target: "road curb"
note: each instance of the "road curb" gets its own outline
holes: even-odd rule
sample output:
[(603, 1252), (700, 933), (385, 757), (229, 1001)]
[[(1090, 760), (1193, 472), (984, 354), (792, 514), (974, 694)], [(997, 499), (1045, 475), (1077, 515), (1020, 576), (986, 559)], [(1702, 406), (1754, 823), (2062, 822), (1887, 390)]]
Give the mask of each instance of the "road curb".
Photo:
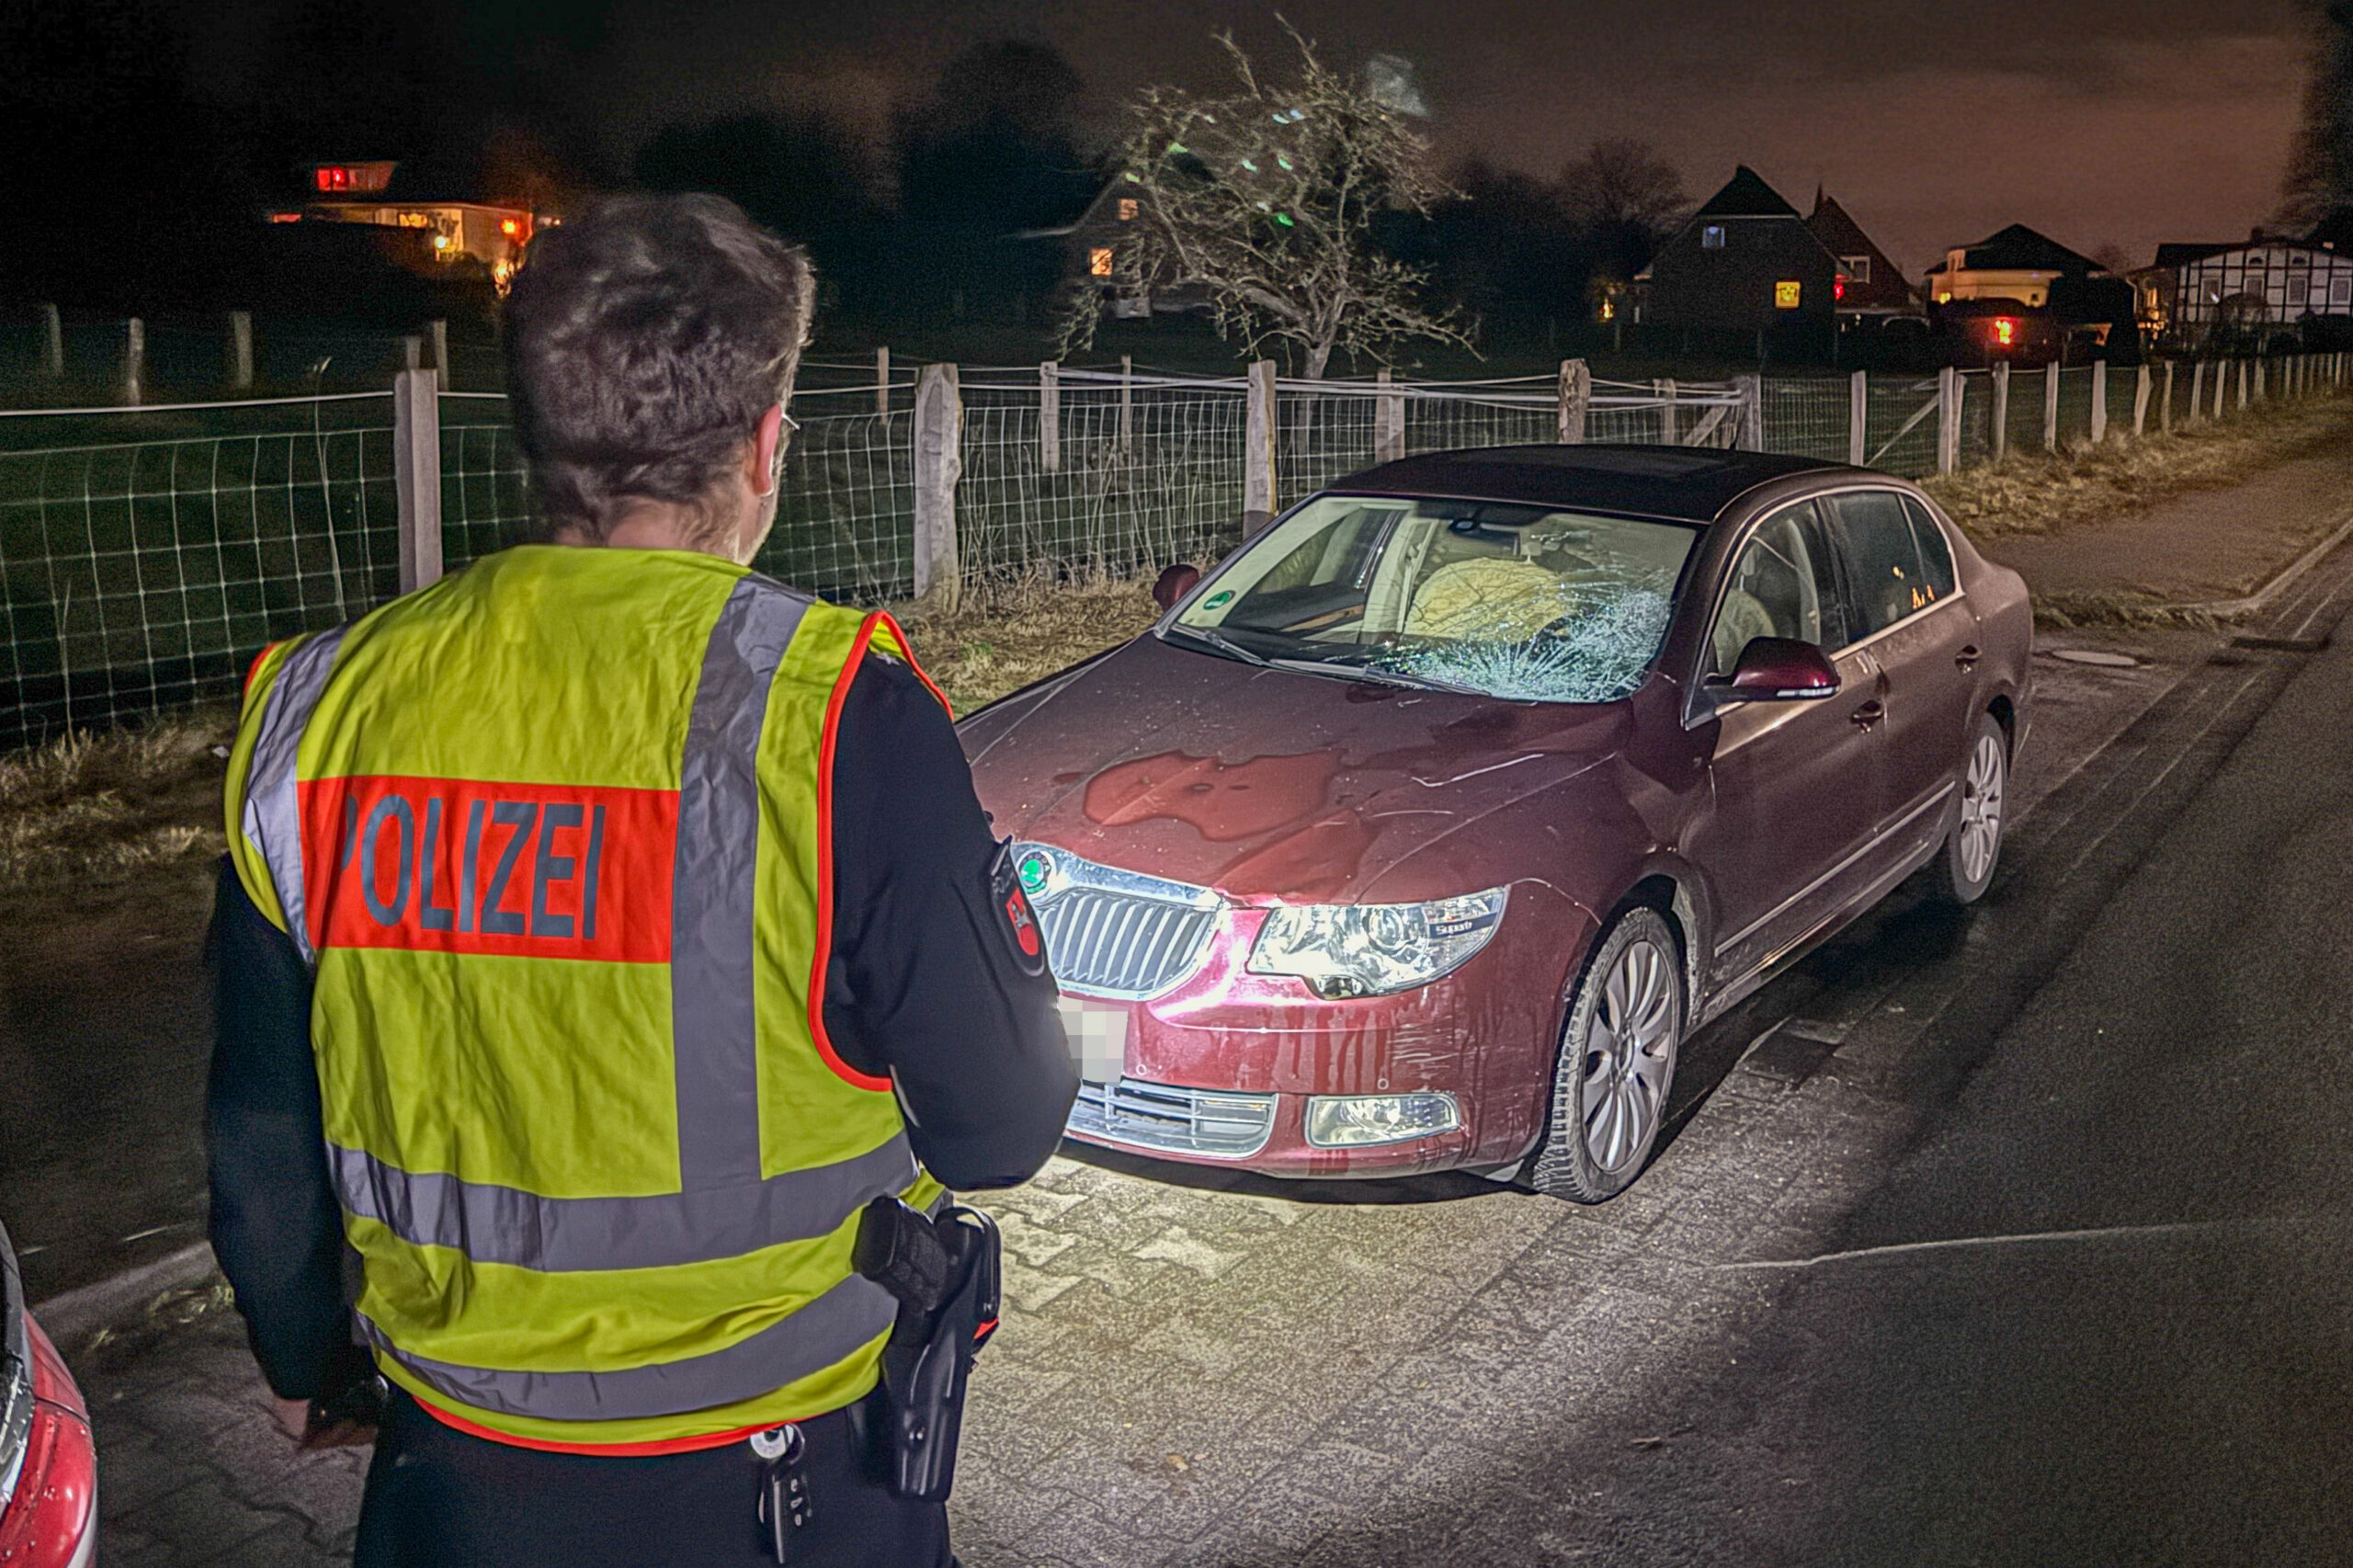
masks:
[(2249, 596), (2241, 598), (2170, 606), (2167, 608), (2207, 614), (2224, 620), (2260, 611), (2271, 599), (2311, 569), (2353, 534), (2353, 510), (2348, 510), (2336, 528), (2313, 547)]
[(198, 1282), (214, 1271), (218, 1264), (209, 1242), (199, 1242), (150, 1262), (32, 1304), (32, 1313), (51, 1336), (61, 1341), (79, 1337), (91, 1330), (109, 1324), (162, 1292)]

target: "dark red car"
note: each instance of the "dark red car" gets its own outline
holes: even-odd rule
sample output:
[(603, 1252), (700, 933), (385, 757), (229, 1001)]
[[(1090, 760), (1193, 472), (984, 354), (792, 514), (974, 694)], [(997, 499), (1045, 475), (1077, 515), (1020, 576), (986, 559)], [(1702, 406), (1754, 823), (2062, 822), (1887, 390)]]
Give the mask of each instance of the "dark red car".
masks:
[(86, 1407), (61, 1357), (26, 1309), (17, 1262), (5, 1229), (0, 1229), (0, 1563), (9, 1568), (84, 1568), (93, 1561), (97, 1540), (95, 1451)]
[(2009, 762), (2026, 726), (2031, 613), (2022, 580), (1983, 558), (1917, 489), (1881, 473), (1747, 452), (1564, 444), (1441, 453), (1380, 466), (1293, 507), (1195, 585), (1169, 584), (1170, 609), (1149, 633), (973, 714), (961, 728), (980, 790), (1040, 915), (1086, 1080), (1070, 1135), (1168, 1158), (1319, 1178), (1471, 1168), (1594, 1202), (1631, 1182), (1654, 1146), (1681, 1040), (1931, 860), (1951, 897), (1974, 901), (1994, 876)]

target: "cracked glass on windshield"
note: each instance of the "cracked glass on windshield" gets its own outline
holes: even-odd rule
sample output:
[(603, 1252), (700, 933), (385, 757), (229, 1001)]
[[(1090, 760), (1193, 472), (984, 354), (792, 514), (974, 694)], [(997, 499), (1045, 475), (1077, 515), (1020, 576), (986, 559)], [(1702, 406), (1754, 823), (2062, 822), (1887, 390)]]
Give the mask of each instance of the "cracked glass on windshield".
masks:
[(1699, 532), (1686, 526), (1587, 516), (1520, 504), (1328, 495), (1313, 501), (1280, 522), (1218, 573), (1176, 621), (1261, 659), (1326, 665), (1335, 673), (1474, 691), (1499, 699), (1599, 703), (1627, 697), (1641, 684), (1665, 633), (1677, 579)]

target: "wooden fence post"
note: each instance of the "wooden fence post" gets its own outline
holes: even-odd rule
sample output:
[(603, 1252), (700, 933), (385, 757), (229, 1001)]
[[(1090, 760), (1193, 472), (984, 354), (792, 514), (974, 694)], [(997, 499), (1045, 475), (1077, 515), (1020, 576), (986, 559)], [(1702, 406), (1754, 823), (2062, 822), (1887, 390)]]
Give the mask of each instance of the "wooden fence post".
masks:
[(1735, 431), (1734, 445), (1739, 449), (1760, 451), (1765, 449), (1761, 373), (1735, 375), (1732, 380), (1740, 396), (1739, 405), (1733, 412), (1739, 422)]
[(419, 335), (411, 335), (403, 337), (404, 369), (408, 370), (416, 370), (424, 368), (424, 339)]
[(1132, 356), (1121, 355), (1120, 359), (1120, 381), (1119, 427), (1119, 442), (1123, 449), (1131, 443), (1132, 437)]
[(1868, 430), (1869, 392), (1868, 371), (1857, 369), (1850, 376), (1848, 418), (1848, 464), (1857, 467), (1864, 466), (1868, 456), (1867, 437)]
[(2169, 437), (2173, 430), (2173, 410), (2176, 361), (2168, 358), (2165, 364), (2165, 383), (2160, 415), (2160, 434)]
[(1939, 474), (1949, 474), (1957, 468), (1961, 425), (1961, 384), (1959, 368), (1948, 366), (1939, 369), (1938, 394), (1937, 468)]
[(254, 378), (252, 316), (249, 311), (236, 310), (229, 312), (229, 337), (226, 367), (231, 390), (246, 391), (252, 388)]
[(1402, 460), (1405, 455), (1405, 397), (1402, 389), (1392, 389), (1393, 377), (1391, 368), (1383, 367), (1377, 371), (1376, 381), (1382, 390), (1375, 396), (1374, 461), (1380, 463)]
[(2223, 415), (2227, 390), (2229, 361), (2218, 361), (2215, 369), (2215, 384), (2212, 406), (2212, 417), (2218, 422)]
[(915, 388), (913, 585), (916, 598), (952, 611), (961, 598), (961, 578), (955, 504), (961, 466), (961, 409), (957, 367), (949, 363), (935, 363), (923, 368)]
[(2267, 399), (2267, 360), (2258, 355), (2254, 360), (2253, 396), (2255, 402), (2261, 403)]
[(1997, 465), (2006, 460), (2007, 448), (2007, 432), (2011, 367), (2008, 360), (1996, 361), (1992, 369), (1993, 397), (1991, 415), (1991, 460)]
[(1040, 431), (1041, 469), (1044, 473), (1058, 473), (1061, 470), (1061, 427), (1059, 403), (1059, 366), (1051, 360), (1040, 365)]
[(127, 405), (137, 406), (142, 402), (145, 386), (145, 338), (143, 320), (133, 316), (127, 321), (122, 391), (123, 400)]
[(2089, 439), (2095, 447), (2104, 444), (2107, 436), (2108, 417), (2108, 362), (2103, 358), (2097, 358), (2092, 368), (2092, 385), (2089, 421)]
[(1271, 522), (1276, 510), (1276, 446), (1277, 381), (1275, 361), (1261, 359), (1248, 366), (1243, 527), (1245, 538), (1255, 537)]
[(1590, 406), (1592, 379), (1588, 364), (1583, 358), (1565, 359), (1561, 363), (1557, 389), (1556, 422), (1558, 441), (1563, 444), (1577, 444), (1586, 442)]
[(1672, 446), (1679, 444), (1677, 388), (1673, 379), (1664, 379), (1654, 381), (1654, 391), (1660, 400), (1659, 414), (1659, 440), (1662, 445)]
[(43, 302), (40, 307), (41, 322), (40, 368), (42, 376), (51, 380), (62, 379), (64, 372), (62, 318), (58, 306), (53, 302)]
[(2187, 422), (2194, 426), (2204, 419), (2204, 387), (2206, 362), (2202, 359), (2193, 362), (2193, 372)]
[(2132, 436), (2136, 442), (2145, 437), (2146, 415), (2153, 391), (2153, 377), (2149, 367), (2144, 360), (2137, 369), (2134, 399)]
[(393, 387), (398, 577), (399, 592), (406, 593), (429, 585), (442, 575), (442, 502), (438, 371), (412, 368), (398, 373)]
[(2042, 444), (2046, 452), (2056, 454), (2058, 448), (2058, 423), (2061, 384), (2061, 365), (2055, 360), (2046, 364), (2044, 378), (2044, 409)]
[(875, 354), (875, 413), (879, 415), (888, 416), (890, 410), (891, 352), (886, 346), (877, 347)]

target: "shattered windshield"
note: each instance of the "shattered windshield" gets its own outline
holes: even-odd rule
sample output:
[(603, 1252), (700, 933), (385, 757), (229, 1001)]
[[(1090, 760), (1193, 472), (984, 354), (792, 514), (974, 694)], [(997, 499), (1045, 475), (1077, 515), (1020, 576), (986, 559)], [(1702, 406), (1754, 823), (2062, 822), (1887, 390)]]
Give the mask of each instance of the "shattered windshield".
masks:
[(1600, 702), (1624, 699), (1640, 685), (1666, 631), (1677, 581), (1698, 533), (1688, 527), (1581, 515), (1520, 504), (1325, 495), (1288, 517), (1225, 566), (1170, 628), (1179, 645), (1341, 676), (1540, 701)]

